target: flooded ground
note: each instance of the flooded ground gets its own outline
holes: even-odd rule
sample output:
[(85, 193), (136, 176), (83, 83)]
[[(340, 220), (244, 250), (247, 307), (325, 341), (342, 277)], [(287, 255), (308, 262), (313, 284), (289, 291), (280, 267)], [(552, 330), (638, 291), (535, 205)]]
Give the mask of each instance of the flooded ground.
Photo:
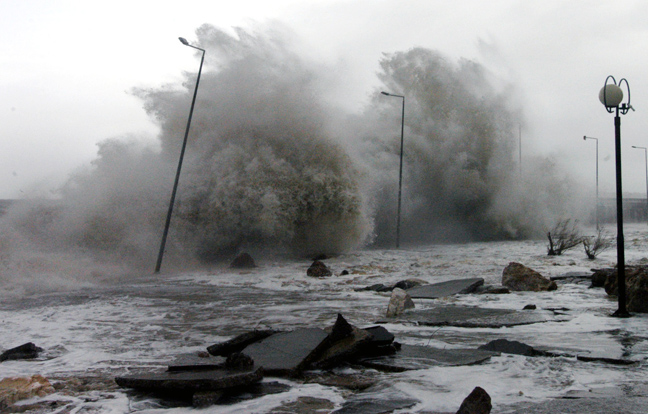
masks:
[[(492, 397), (494, 412), (532, 412), (523, 404), (555, 403), (559, 398), (588, 393), (602, 397), (633, 393), (643, 395), (648, 376), (645, 368), (648, 351), (647, 317), (641, 314), (628, 319), (610, 318), (618, 304), (601, 289), (589, 289), (589, 281), (578, 279), (559, 281), (555, 292), (472, 295), (462, 295), (436, 300), (415, 300), (417, 310), (443, 305), (461, 305), (518, 310), (533, 303), (548, 322), (502, 328), (469, 328), (425, 326), (384, 318), (390, 294), (354, 290), (377, 283), (388, 284), (415, 277), (431, 283), (460, 278), (483, 277), (487, 284), (500, 284), (502, 269), (511, 261), (521, 262), (547, 276), (560, 276), (569, 272), (588, 274), (592, 268), (612, 267), (616, 262), (616, 250), (608, 250), (592, 262), (579, 247), (557, 257), (546, 256), (545, 241), (478, 243), (408, 247), (397, 250), (367, 250), (346, 254), (324, 260), (335, 276), (319, 279), (305, 276), (310, 260), (259, 260), (257, 269), (238, 272), (223, 266), (205, 272), (136, 276), (120, 283), (92, 285), (74, 289), (4, 296), (0, 305), (0, 351), (31, 341), (46, 350), (34, 361), (7, 361), (0, 364), (0, 378), (41, 374), (55, 383), (68, 384), (73, 377), (92, 384), (71, 391), (67, 384), (43, 399), (25, 401), (25, 405), (45, 400), (57, 407), (44, 412), (75, 413), (187, 413), (199, 410), (167, 403), (156, 398), (138, 396), (113, 384), (113, 377), (134, 371), (165, 366), (177, 355), (202, 351), (210, 345), (257, 327), (286, 330), (309, 326), (325, 327), (333, 323), (338, 313), (360, 328), (382, 321), (400, 343), (441, 348), (475, 348), (495, 339), (504, 338), (563, 355), (556, 357), (528, 357), (502, 354), (476, 366), (443, 366), (400, 373), (386, 373), (353, 367), (339, 368), (339, 373), (359, 372), (376, 380), (380, 391), (375, 398), (387, 398), (394, 393), (418, 400), (416, 405), (403, 412), (455, 412), (474, 386), (482, 386)], [(290, 405), (305, 398), (328, 402), (320, 406), (325, 412), (339, 409), (352, 392), (340, 388), (281, 379), (292, 388), (287, 391), (226, 406), (213, 406), (199, 411), (206, 413), (235, 413), (310, 412)], [(636, 224), (626, 230), (626, 259), (628, 264), (648, 262), (648, 228)], [(628, 365), (580, 361), (575, 355), (632, 360), (636, 362)]]

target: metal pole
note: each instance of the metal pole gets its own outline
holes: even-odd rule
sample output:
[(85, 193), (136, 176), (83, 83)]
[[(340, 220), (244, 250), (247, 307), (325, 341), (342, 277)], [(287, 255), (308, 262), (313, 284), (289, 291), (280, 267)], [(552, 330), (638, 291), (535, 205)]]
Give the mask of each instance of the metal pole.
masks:
[(644, 148), (645, 157), (646, 173), (646, 192), (647, 196), (646, 213), (646, 218), (648, 221), (648, 148)]
[(596, 141), (596, 225), (597, 231), (600, 227), (599, 200), (599, 151), (598, 138), (584, 136), (583, 138), (584, 140), (591, 139)]
[(178, 164), (173, 188), (169, 205), (164, 229), (154, 273), (159, 273), (161, 266), (172, 215), (174, 203), (177, 191), (184, 156), (194, 108), (204, 59), (205, 54), (205, 50), (189, 44), (182, 38), (179, 40), (184, 44), (188, 46), (202, 51), (202, 55), (191, 105), (180, 155)]
[(623, 212), (622, 189), (621, 149), (621, 124), (618, 107), (617, 106), (616, 115), (614, 120), (615, 128), (615, 141), (616, 163), (616, 193), (617, 215), (617, 258), (618, 262), (617, 267), (618, 303), (618, 310), (612, 315), (620, 317), (625, 317), (629, 316), (626, 306), (625, 264), (624, 240), (623, 231)]
[(397, 224), (397, 232), (396, 247), (399, 248), (400, 246), (400, 235), (401, 213), (402, 187), (403, 162), (404, 142), (404, 128), (405, 106), (405, 98), (406, 97), (402, 96), (402, 115), (401, 130), (400, 153), (399, 181), (398, 199)]

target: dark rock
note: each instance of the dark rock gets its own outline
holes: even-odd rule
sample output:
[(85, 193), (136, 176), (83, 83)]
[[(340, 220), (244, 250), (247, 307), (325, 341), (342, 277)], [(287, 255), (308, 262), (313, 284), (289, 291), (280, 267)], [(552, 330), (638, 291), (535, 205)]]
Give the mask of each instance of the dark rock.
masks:
[(394, 288), (399, 288), (405, 290), (406, 290), (425, 284), (423, 281), (415, 279), (406, 279), (408, 280), (404, 280), (397, 282), (394, 286)]
[(254, 362), (252, 358), (244, 353), (239, 352), (237, 353), (233, 353), (228, 356), (225, 363), (225, 367), (229, 369), (250, 369), (254, 366)]
[(192, 394), (199, 391), (214, 391), (229, 388), (248, 385), (261, 381), (263, 377), (263, 369), (259, 368), (255, 370), (246, 370), (242, 371), (222, 369), (194, 371), (167, 371), (163, 372), (119, 377), (115, 378), (116, 383), (122, 387), (131, 388), (145, 391), (181, 393)]
[(592, 288), (600, 288), (605, 287), (606, 282), (608, 278), (616, 269), (610, 268), (604, 269), (593, 269), (593, 273), (591, 277), (592, 284), (591, 285)]
[[(648, 313), (648, 267), (642, 266), (629, 266), (625, 268), (626, 288), (626, 304), (628, 312)], [(605, 290), (610, 295), (618, 296), (617, 277), (617, 269), (613, 269), (615, 270), (609, 274), (605, 284)]]
[(523, 310), (536, 310), (537, 308), (538, 307), (534, 304), (529, 304), (524, 306)]
[(374, 326), (366, 328), (363, 329), (371, 335), (370, 341), (368, 341), (370, 345), (381, 346), (390, 345), (395, 339), (394, 335), (382, 326)]
[(384, 284), (379, 283), (367, 287), (354, 289), (354, 291), (371, 291), (380, 292), (386, 290), (384, 289), (391, 290), (384, 285)]
[(514, 291), (551, 291), (557, 289), (557, 284), (553, 281), (544, 277), (539, 273), (519, 263), (514, 262), (510, 262), (503, 271), (502, 280), (502, 285)]
[(437, 366), (452, 366), (473, 365), (482, 362), (499, 353), (485, 350), (467, 349), (441, 349), (424, 346), (410, 345), (402, 345), (400, 350), (392, 355), (377, 357), (366, 357), (360, 358), (355, 362), (366, 367), (388, 372), (400, 372), (411, 370), (426, 369)]
[(346, 337), (327, 345), (326, 349), (319, 353), (316, 359), (312, 362), (311, 366), (316, 369), (324, 369), (331, 368), (355, 357), (360, 351), (365, 343), (369, 341), (371, 336), (368, 332), (354, 327), (352, 333)]
[(504, 339), (499, 339), (490, 342), (486, 344), (479, 347), (479, 349), (489, 351), (528, 356), (535, 356), (544, 355), (543, 351), (537, 351), (532, 347), (523, 343), (515, 341), (511, 341)]
[(256, 366), (263, 367), (265, 372), (270, 375), (287, 376), (295, 376), (300, 374), (302, 370), (306, 367), (317, 354), (322, 343), (329, 336), (324, 330), (319, 328), (303, 328), (294, 331), (274, 334), (259, 342), (253, 343), (244, 349), (244, 353), (250, 356), (255, 362)]
[(255, 268), (256, 266), (254, 259), (247, 253), (241, 253), (234, 259), (230, 266), (231, 268), (244, 269)]
[(332, 275), (331, 270), (322, 262), (316, 259), (312, 264), (307, 270), (307, 276), (316, 277), (327, 277)]
[(509, 294), (511, 290), (503, 286), (496, 286), (490, 285), (488, 286), (483, 286), (477, 289), (478, 290), (474, 293), (485, 294)]
[(472, 293), (480, 286), (484, 284), (484, 278), (470, 278), (468, 279), (461, 279), (426, 285), (418, 286), (407, 290), (407, 292), (412, 298), (433, 299), (460, 294)]
[(353, 333), (354, 327), (346, 321), (346, 320), (342, 315), (338, 313), (336, 321), (334, 325), (327, 330), (329, 334), (326, 340), (329, 344), (339, 340), (347, 337)]
[(462, 403), (459, 409), (456, 414), (489, 414), (492, 408), (491, 399), (489, 395), (485, 390), (480, 387), (476, 387), (466, 398)]
[(38, 357), (39, 353), (43, 351), (43, 348), (37, 347), (34, 343), (30, 342), (5, 351), (0, 355), (0, 362), (8, 360), (34, 359)]
[(211, 355), (220, 356), (227, 356), (235, 352), (240, 352), (249, 345), (264, 339), (274, 334), (278, 333), (278, 331), (272, 330), (255, 330), (237, 336), (234, 338), (227, 341), (209, 346), (207, 350)]
[(345, 269), (345, 271), (344, 269), (341, 273), (341, 276), (349, 275), (349, 271)]
[(631, 365), (639, 363), (641, 361), (628, 359), (618, 358), (600, 357), (596, 357), (581, 355), (577, 355), (577, 360), (588, 362), (602, 362), (614, 365), (620, 365), (624, 366), (627, 365)]

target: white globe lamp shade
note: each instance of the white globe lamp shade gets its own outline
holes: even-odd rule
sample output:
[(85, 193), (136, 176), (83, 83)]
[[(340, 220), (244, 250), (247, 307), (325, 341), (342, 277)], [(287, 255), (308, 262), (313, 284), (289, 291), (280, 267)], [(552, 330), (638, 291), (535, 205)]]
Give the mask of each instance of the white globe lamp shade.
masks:
[(600, 91), (599, 95), (599, 99), (603, 105), (609, 108), (618, 107), (623, 99), (623, 92), (620, 87), (614, 84), (606, 84)]

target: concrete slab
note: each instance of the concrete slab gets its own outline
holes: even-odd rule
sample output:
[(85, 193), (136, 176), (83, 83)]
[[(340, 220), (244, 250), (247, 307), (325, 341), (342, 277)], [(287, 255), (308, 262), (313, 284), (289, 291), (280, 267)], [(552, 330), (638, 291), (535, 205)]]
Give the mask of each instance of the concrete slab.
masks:
[(485, 308), (448, 305), (450, 306), (439, 306), (429, 309), (409, 311), (400, 316), (400, 319), (428, 326), (445, 326), (497, 328), (537, 323), (550, 321), (547, 317), (541, 313), (532, 311), (519, 311), (507, 309)]
[(416, 286), (406, 291), (413, 299), (433, 299), (465, 293), (469, 293), (485, 283), (483, 278), (469, 278), (443, 282), (427, 285)]
[(320, 345), (328, 336), (327, 332), (319, 328), (306, 328), (288, 332), (275, 334), (259, 342), (254, 343), (246, 347), (242, 352), (253, 359), (256, 367), (263, 367), (265, 373), (271, 375), (287, 376), (295, 375), (309, 363), (309, 357), (311, 358)]
[(201, 356), (194, 354), (184, 354), (177, 357), (169, 364), (168, 369), (170, 371), (203, 370), (208, 370), (224, 368), (226, 358), (222, 357), (206, 356)]
[(115, 378), (116, 383), (123, 387), (147, 391), (162, 392), (187, 393), (192, 394), (199, 391), (214, 391), (253, 384), (259, 381), (263, 378), (263, 369), (258, 369), (243, 371), (236, 371), (221, 369), (213, 370), (191, 371), (165, 371), (161, 372), (127, 376)]
[(401, 350), (395, 354), (386, 356), (371, 358), (364, 358), (357, 361), (361, 365), (383, 371), (392, 372), (401, 372), (409, 370), (425, 369), (436, 366), (453, 366), (472, 365), (480, 363), (500, 353), (476, 349), (441, 349), (423, 346), (407, 345), (402, 345)]

